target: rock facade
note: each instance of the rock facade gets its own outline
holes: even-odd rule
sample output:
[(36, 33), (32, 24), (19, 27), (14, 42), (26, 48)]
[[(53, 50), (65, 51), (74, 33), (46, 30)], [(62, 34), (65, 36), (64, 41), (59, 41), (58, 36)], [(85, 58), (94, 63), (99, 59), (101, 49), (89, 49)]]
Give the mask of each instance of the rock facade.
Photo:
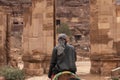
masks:
[[(111, 70), (117, 67), (120, 67), (120, 34), (120, 27), (119, 29), (120, 23), (120, 1), (118, 0), (65, 0), (57, 0), (55, 5), (56, 9), (56, 19), (61, 21), (59, 22), (63, 23), (67, 23), (72, 33), (72, 35), (70, 43), (74, 45), (76, 48), (77, 53), (83, 56), (87, 54), (81, 54), (83, 53), (90, 52), (91, 66), (91, 73), (93, 73), (103, 75), (109, 75), (111, 74)], [(8, 64), (14, 67), (20, 67), (18, 66), (19, 60), (21, 64), (22, 63), (24, 62), (24, 67), (23, 69), (25, 70), (26, 74), (33, 76), (34, 75), (41, 75), (45, 73), (47, 73), (49, 65), (50, 57), (51, 55), (54, 42), (54, 26), (53, 18), (54, 16), (54, 7), (53, 9), (54, 4), (53, 0), (32, 0), (28, 8), (25, 4), (24, 6), (25, 12), (21, 14), (16, 13), (12, 13), (10, 8), (9, 10), (8, 6), (4, 6), (4, 8), (0, 6), (0, 20), (1, 18), (0, 27), (0, 55), (1, 53), (0, 60), (0, 66)], [(13, 12), (20, 12), (18, 11), (20, 10), (17, 11), (17, 7), (14, 7)], [(0, 4), (1, 5), (8, 4), (4, 3), (5, 4)], [(89, 46), (90, 44), (91, 42), (91, 47)], [(90, 39), (89, 37), (90, 34)]]
[[(6, 65), (7, 61), (5, 51), (7, 49), (5, 45), (6, 45), (5, 40), (6, 42), (6, 31), (5, 33), (6, 29), (6, 25), (8, 24), (4, 23), (5, 21), (6, 23), (7, 17), (4, 13), (5, 12), (0, 12), (0, 21), (1, 19), (0, 24), (0, 56), (1, 54), (0, 59), (0, 66)], [(0, 7), (1, 10), (3, 8), (1, 7)]]
[[(70, 40), (70, 44), (74, 45), (76, 49), (77, 54), (81, 56), (85, 56), (85, 57), (89, 55), (90, 49), (89, 34), (90, 26), (89, 28), (90, 24), (89, 22), (90, 16), (90, 12), (89, 14), (90, 9), (89, 0), (54, 0), (56, 1), (56, 23), (58, 23), (57, 21), (60, 20), (60, 24), (63, 24), (64, 23), (68, 25), (71, 32)], [(59, 27), (59, 25), (56, 26)]]
[(120, 24), (119, 19), (119, 6), (117, 0), (91, 0), (90, 3), (90, 11), (91, 15), (90, 20), (91, 27), (90, 28), (90, 34), (91, 50), (91, 55), (90, 53), (91, 59), (91, 73), (97, 73), (103, 75), (109, 75), (111, 74), (111, 70), (117, 67), (119, 67), (119, 65), (118, 65), (120, 60), (119, 51), (119, 45), (118, 47), (120, 40), (120, 35), (119, 29), (120, 31), (119, 24)]
[[(35, 75), (41, 75), (48, 72), (49, 63), (50, 59), (50, 55), (51, 55), (54, 44), (54, 40), (53, 39), (54, 33), (53, 28), (54, 30), (53, 13), (53, 0), (21, 0), (20, 3), (16, 2), (16, 0), (11, 1), (13, 7), (11, 10), (11, 6), (12, 5), (6, 4), (10, 2), (7, 0), (3, 0), (5, 1), (0, 2), (0, 8), (1, 6), (0, 13), (0, 19), (2, 20), (0, 24), (0, 44), (0, 51), (2, 56), (0, 58), (1, 64), (5, 65), (5, 64), (9, 65), (13, 67), (19, 67), (20, 69), (24, 69), (27, 74), (32, 76)], [(2, 53), (4, 49), (7, 52)], [(21, 2), (23, 4), (20, 6), (19, 6)], [(20, 7), (22, 6), (22, 8)], [(2, 4), (3, 3), (5, 4)]]
[[(25, 14), (26, 22), (25, 20), (26, 24), (26, 25), (23, 29), (23, 44), (22, 46), (24, 50), (23, 60), (24, 62), (24, 69), (28, 75), (32, 75), (30, 76), (37, 75), (41, 75), (48, 72), (49, 64), (50, 59), (49, 59), (52, 52), (53, 46), (54, 46), (54, 42), (53, 38), (54, 34), (53, 29), (54, 29), (53, 14), (53, 0), (32, 0), (32, 7), (30, 9), (31, 14), (28, 14), (30, 13)], [(27, 15), (28, 17), (26, 17)], [(28, 20), (26, 19), (28, 18)]]

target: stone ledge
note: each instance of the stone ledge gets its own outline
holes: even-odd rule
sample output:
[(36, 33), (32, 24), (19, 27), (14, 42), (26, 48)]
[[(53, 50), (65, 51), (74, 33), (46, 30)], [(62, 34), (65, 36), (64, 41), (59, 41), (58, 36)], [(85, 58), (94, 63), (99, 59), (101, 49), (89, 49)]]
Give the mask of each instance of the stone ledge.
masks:
[(103, 55), (99, 54), (101, 55), (92, 55), (90, 56), (90, 60), (101, 61), (120, 61), (120, 57), (117, 56), (117, 57), (114, 55)]
[(24, 70), (26, 74), (27, 75), (32, 76), (36, 75), (34, 76), (39, 76), (44, 74), (44, 69), (43, 68), (39, 69), (27, 69), (25, 68)]
[(37, 63), (45, 61), (49, 61), (50, 60), (50, 56), (49, 56), (45, 54), (42, 54), (38, 55), (24, 55), (22, 58), (23, 61), (26, 62)]

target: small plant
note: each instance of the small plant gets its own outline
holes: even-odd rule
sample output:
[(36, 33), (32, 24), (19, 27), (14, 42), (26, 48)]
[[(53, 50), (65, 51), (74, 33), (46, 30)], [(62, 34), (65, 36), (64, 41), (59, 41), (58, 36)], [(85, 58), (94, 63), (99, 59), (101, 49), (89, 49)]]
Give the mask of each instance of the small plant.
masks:
[(64, 33), (68, 35), (69, 36), (71, 36), (71, 32), (68, 25), (65, 23), (61, 23), (59, 27), (57, 29), (57, 33)]
[(7, 67), (3, 67), (1, 68), (0, 69), (0, 76), (4, 76), (6, 80), (24, 80), (25, 79), (24, 72), (21, 70), (17, 68)]
[(112, 80), (119, 80), (119, 78), (112, 78)]

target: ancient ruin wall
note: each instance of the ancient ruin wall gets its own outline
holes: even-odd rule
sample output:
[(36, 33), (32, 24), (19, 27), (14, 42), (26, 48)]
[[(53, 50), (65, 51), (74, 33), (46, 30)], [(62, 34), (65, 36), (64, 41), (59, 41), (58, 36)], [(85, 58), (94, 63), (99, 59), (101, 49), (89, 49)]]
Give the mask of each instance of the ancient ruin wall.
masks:
[(90, 49), (89, 44), (90, 46), (89, 39), (89, 29), (90, 31), (89, 26), (90, 26), (89, 21), (90, 16), (89, 9), (90, 9), (89, 0), (55, 0), (56, 2), (56, 23), (59, 23), (58, 20), (60, 20), (60, 22), (61, 23), (56, 25), (56, 29), (57, 28), (61, 25), (60, 24), (64, 24), (63, 23), (68, 25), (71, 32), (70, 39), (70, 43), (75, 46), (77, 54), (81, 56), (88, 56), (90, 51)]
[(41, 75), (47, 72), (48, 70), (49, 58), (52, 52), (53, 46), (54, 45), (53, 42), (53, 0), (33, 0), (32, 2), (31, 13), (28, 13), (29, 17), (28, 18), (28, 22), (27, 20), (26, 25), (23, 30), (24, 30), (23, 33), (23, 44), (24, 54), (23, 58), (24, 62), (24, 68), (27, 74), (32, 75)]
[[(7, 64), (6, 56), (5, 52), (6, 46), (5, 42), (6, 40), (6, 36), (5, 38), (6, 34), (6, 24), (7, 26), (6, 22), (5, 24), (7, 16), (2, 12), (0, 11), (0, 21), (1, 19), (0, 24), (0, 66), (2, 66), (6, 64)], [(1, 11), (2, 7), (0, 7), (0, 9)]]
[(120, 36), (120, 32), (118, 32), (120, 29), (118, 26), (119, 24), (119, 16), (116, 15), (116, 11), (115, 0), (114, 1), (112, 0), (91, 0), (90, 3), (90, 11), (91, 15), (90, 22), (91, 20), (90, 34), (91, 50), (91, 73), (97, 73), (103, 75), (109, 75), (111, 74), (111, 70), (119, 66), (119, 61), (120, 59), (118, 55), (119, 55), (119, 50), (117, 49), (119, 49), (118, 45)]

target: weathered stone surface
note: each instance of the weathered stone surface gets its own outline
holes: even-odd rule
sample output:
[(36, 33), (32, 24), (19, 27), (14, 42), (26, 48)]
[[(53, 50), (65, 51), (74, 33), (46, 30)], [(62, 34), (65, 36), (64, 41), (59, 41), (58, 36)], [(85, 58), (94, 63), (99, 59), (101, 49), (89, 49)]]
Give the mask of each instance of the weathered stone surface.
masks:
[(120, 17), (117, 17), (117, 23), (120, 23)]
[[(89, 49), (88, 51), (89, 45), (89, 25), (90, 27), (89, 20), (90, 15), (89, 13), (90, 9), (89, 0), (57, 0), (56, 3), (56, 17), (59, 21), (60, 19), (60, 24), (64, 23), (68, 25), (71, 31), (72, 35), (70, 42), (73, 45), (81, 45), (78, 47), (79, 46), (75, 46), (77, 54), (81, 55), (81, 56), (85, 55), (84, 56), (89, 54)], [(80, 35), (81, 37), (78, 36)], [(77, 38), (78, 37), (80, 38)]]
[[(52, 0), (47, 0), (47, 1), (45, 0), (41, 1), (37, 0), (39, 1), (33, 1), (32, 3), (37, 6), (33, 6), (34, 8), (32, 12), (32, 25), (28, 25), (28, 27), (26, 27), (24, 28), (24, 32), (22, 33), (27, 34), (29, 35), (23, 35), (23, 42), (24, 42), (23, 46), (24, 44), (23, 48), (24, 48), (26, 52), (32, 53), (32, 50), (36, 50), (36, 49), (40, 52), (47, 53), (51, 53), (52, 51), (52, 49), (51, 49), (53, 46), (53, 18), (49, 18), (53, 16), (52, 13), (53, 15), (53, 5), (50, 6), (50, 4), (48, 8), (47, 5), (43, 5), (49, 3), (51, 4), (52, 2), (53, 4)], [(28, 37), (29, 42), (26, 42), (26, 40)], [(51, 44), (49, 45), (50, 44), (45, 42), (51, 42)], [(30, 45), (32, 47), (26, 47)], [(46, 38), (49, 36), (49, 39)], [(29, 27), (29, 30), (27, 30), (28, 28)], [(50, 49), (48, 48), (51, 47)], [(50, 46), (47, 46), (48, 45)]]
[(24, 64), (24, 68), (33, 69), (38, 69), (42, 68), (41, 64), (39, 63), (40, 64), (33, 62), (34, 63), (29, 62), (25, 62)]
[(25, 67), (24, 72), (25, 70), (26, 75), (33, 76), (38, 76), (43, 75), (44, 71), (41, 67), (41, 69), (26, 69)]
[[(23, 61), (25, 62), (24, 64), (24, 68), (27, 74), (28, 72), (28, 75), (40, 75), (48, 72), (48, 65), (47, 65), (50, 60), (50, 54), (52, 53), (53, 43), (53, 0), (38, 0), (34, 1), (34, 0), (32, 1), (32, 5), (35, 5), (33, 6), (32, 7), (32, 21), (31, 19), (32, 24), (30, 26), (30, 23), (26, 22), (29, 24), (25, 26), (27, 27), (24, 27), (23, 42), (24, 42), (23, 44), (24, 52)], [(49, 55), (49, 57), (46, 56)]]
[(49, 18), (53, 18), (53, 13), (51, 12), (47, 13), (46, 12), (46, 17)]
[(30, 55), (24, 55), (23, 57), (23, 61), (31, 62), (35, 62), (35, 63), (44, 61), (46, 56), (47, 55), (42, 54), (36, 55), (33, 54), (33, 55), (28, 54)]
[[(16, 1), (9, 1), (11, 2), (11, 6), (7, 4), (8, 2), (7, 0), (4, 2), (6, 2), (5, 4), (1, 5), (1, 2), (5, 3), (3, 2), (5, 1), (0, 1), (0, 20), (1, 18), (0, 27), (0, 55), (1, 53), (0, 60), (0, 66), (7, 64), (5, 63), (9, 63), (9, 65), (13, 67), (18, 67), (20, 66), (19, 63), (22, 63), (22, 58), (24, 62), (24, 67), (27, 72), (28, 73), (32, 73), (32, 70), (34, 75), (37, 75), (45, 73), (48, 71), (48, 66), (50, 65), (47, 65), (50, 60), (50, 54), (51, 56), (53, 45), (53, 23), (54, 25), (53, 18), (53, 0), (30, 0), (28, 1), (30, 2), (21, 2), (23, 3), (20, 7), (18, 2), (16, 6)], [(5, 52), (4, 53), (4, 48), (7, 51)], [(11, 7), (12, 4), (13, 7), (11, 10)], [(49, 56), (45, 56), (48, 54)], [(23, 59), (22, 57), (23, 55)]]
[(47, 2), (47, 7), (52, 6), (53, 6), (53, 1), (51, 0), (46, 0)]
[[(23, 56), (24, 65), (24, 69), (28, 75), (40, 75), (48, 72), (49, 65), (50, 61), (49, 63), (50, 59), (50, 55), (51, 54), (47, 55), (43, 53), (38, 52), (40, 51), (35, 50), (31, 51), (34, 53), (32, 54), (27, 54)], [(29, 73), (30, 72), (32, 73)]]
[(47, 23), (49, 24), (43, 24), (43, 30), (53, 30), (53, 27), (50, 27), (54, 25), (51, 23)]
[[(5, 42), (6, 42), (6, 36), (5, 38), (6, 34), (5, 30), (6, 32), (6, 26), (5, 28), (6, 25), (5, 20), (6, 22), (6, 17), (5, 13), (0, 11), (0, 19), (1, 20), (0, 23), (0, 56), (1, 54), (0, 59), (0, 66), (2, 66), (8, 63), (7, 62), (6, 52), (5, 48), (8, 49)], [(1, 11), (2, 7), (0, 7), (0, 9)]]
[[(119, 52), (118, 48), (119, 50), (118, 44), (119, 46), (119, 38), (120, 36), (118, 36), (119, 32), (118, 31), (116, 31), (120, 29), (117, 27), (119, 24), (117, 24), (117, 26), (116, 25), (117, 22), (119, 22), (119, 18), (118, 20), (116, 15), (115, 7), (117, 7), (113, 5), (113, 2), (115, 1), (109, 0), (111, 1), (103, 0), (95, 0), (97, 1), (91, 0), (91, 6), (90, 10), (91, 16), (91, 26), (90, 30), (91, 30), (90, 34), (91, 50), (91, 59), (92, 63), (91, 70), (92, 73), (98, 72), (98, 74), (105, 75), (109, 75), (111, 74), (111, 70), (117, 67), (118, 67), (118, 61), (120, 60), (119, 56), (118, 58), (115, 58), (116, 55), (117, 57)], [(101, 64), (97, 64), (97, 60), (99, 63)], [(93, 66), (97, 66), (99, 68), (97, 68)], [(95, 64), (97, 65), (94, 65)]]
[[(86, 53), (91, 52), (90, 57), (91, 59), (91, 72), (103, 75), (109, 75), (111, 70), (112, 69), (120, 66), (119, 62), (120, 60), (120, 46), (119, 48), (120, 42), (120, 8), (119, 3), (113, 4), (114, 0), (90, 0), (90, 6), (89, 4), (89, 0), (57, 0), (56, 3), (56, 18), (61, 20), (61, 23), (67, 23), (69, 26), (73, 34), (71, 41), (71, 42), (76, 48), (76, 50), (80, 56), (89, 56), (89, 55)], [(12, 15), (7, 15), (2, 12), (1, 11), (4, 10), (0, 7), (0, 20), (1, 18), (0, 27), (0, 55), (1, 53), (0, 60), (0, 65), (4, 65), (6, 62), (6, 57), (9, 57), (9, 64), (14, 67), (18, 67), (18, 62), (21, 61), (21, 57), (23, 54), (24, 67), (24, 71), (25, 69), (26, 73), (32, 76), (35, 75), (39, 75), (48, 72), (50, 56), (52, 51), (53, 45), (53, 13), (53, 0), (32, 0), (32, 5), (29, 10), (28, 8), (24, 11), (26, 11), (23, 18), (23, 15), (19, 17), (15, 17), (19, 14), (12, 13)], [(4, 52), (4, 49), (5, 49), (7, 50), (5, 51), (11, 53), (7, 56)], [(14, 22), (14, 18), (15, 18), (19, 21), (18, 22)], [(6, 35), (7, 28), (10, 33)], [(89, 38), (91, 43), (91, 47), (90, 49), (89, 42)], [(90, 19), (91, 24), (88, 23)], [(23, 22), (23, 21), (25, 21), (25, 26)], [(89, 31), (90, 33), (90, 39), (89, 36)], [(5, 23), (8, 21), (8, 24)], [(89, 29), (90, 24), (91, 26)], [(14, 25), (12, 24), (15, 23)]]
[(92, 61), (91, 62), (91, 66), (92, 66), (90, 70), (91, 73), (94, 74), (100, 74), (101, 72), (100, 68), (101, 64), (102, 63), (98, 60), (94, 61), (96, 60)]
[(101, 68), (101, 75), (105, 76), (110, 75), (111, 75), (111, 70), (115, 68), (116, 68), (117, 64), (116, 62), (111, 62), (107, 61), (109, 62), (103, 62)]

